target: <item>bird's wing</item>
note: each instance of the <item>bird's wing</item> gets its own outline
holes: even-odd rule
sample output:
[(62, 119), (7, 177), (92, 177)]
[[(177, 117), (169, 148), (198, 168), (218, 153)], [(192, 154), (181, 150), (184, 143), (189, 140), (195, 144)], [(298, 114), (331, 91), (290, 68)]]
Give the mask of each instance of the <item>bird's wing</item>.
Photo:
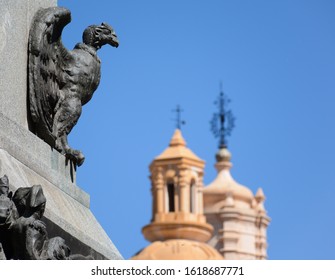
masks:
[(61, 96), (61, 89), (66, 83), (65, 63), (71, 63), (72, 57), (71, 53), (63, 46), (61, 39), (61, 34), (63, 29), (71, 20), (71, 12), (65, 8), (59, 7), (50, 7), (52, 8), (41, 9), (36, 13), (30, 30), (29, 39), (29, 93), (30, 111), (33, 122), (38, 126), (37, 130), (42, 134), (49, 134), (45, 137), (51, 136), (55, 108)]

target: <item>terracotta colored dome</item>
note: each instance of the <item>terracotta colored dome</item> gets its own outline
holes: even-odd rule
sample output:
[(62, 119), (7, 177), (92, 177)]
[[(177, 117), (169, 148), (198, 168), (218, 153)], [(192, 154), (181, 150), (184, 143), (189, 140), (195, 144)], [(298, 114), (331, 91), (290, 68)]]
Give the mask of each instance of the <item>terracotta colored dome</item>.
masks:
[(221, 254), (212, 247), (204, 243), (189, 240), (181, 239), (172, 239), (164, 241), (158, 241), (154, 242), (140, 252), (136, 255), (130, 259), (137, 260), (222, 260), (223, 258)]

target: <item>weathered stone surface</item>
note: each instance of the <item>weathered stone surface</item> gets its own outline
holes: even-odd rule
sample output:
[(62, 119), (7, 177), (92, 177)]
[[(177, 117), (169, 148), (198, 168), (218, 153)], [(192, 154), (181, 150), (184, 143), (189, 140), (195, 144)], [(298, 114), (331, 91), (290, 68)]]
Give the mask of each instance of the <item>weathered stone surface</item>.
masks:
[(120, 254), (95, 218), (89, 208), (78, 201), (75, 196), (71, 197), (66, 193), (17, 160), (2, 149), (0, 149), (0, 174), (7, 174), (11, 178), (10, 187), (13, 192), (19, 187), (27, 187), (32, 184), (38, 184), (42, 185), (46, 197), (48, 201), (43, 219), (47, 224), (51, 234), (50, 237), (57, 236), (61, 236), (65, 239), (72, 249), (72, 253), (87, 255), (91, 254), (97, 259), (122, 259)]
[(10, 179), (10, 185), (12, 192), (21, 187), (27, 187), (38, 184), (43, 186), (43, 190), (48, 203), (46, 209), (43, 220), (45, 221), (51, 233), (50, 237), (59, 236), (63, 237), (69, 245), (74, 254), (92, 255), (96, 259), (122, 259), (122, 257), (98, 222), (92, 213), (89, 208), (89, 195), (79, 188), (75, 183), (71, 181), (71, 166), (65, 164), (65, 157), (58, 152), (50, 148), (49, 145), (24, 128), (23, 128), (0, 113), (0, 176), (6, 174)]
[(0, 111), (0, 148), (23, 164), (36, 173), (55, 185), (63, 191), (83, 204), (88, 207), (89, 205), (89, 196), (76, 186), (76, 172), (70, 162), (67, 163), (65, 157), (55, 150), (54, 150), (45, 142), (26, 129), (5, 116)]
[(27, 53), (28, 37), (31, 21), (36, 11), (40, 8), (44, 8), (57, 5), (57, 0), (0, 0), (0, 88), (0, 111), (7, 116), (24, 127), (28, 128), (26, 99), (27, 85)]

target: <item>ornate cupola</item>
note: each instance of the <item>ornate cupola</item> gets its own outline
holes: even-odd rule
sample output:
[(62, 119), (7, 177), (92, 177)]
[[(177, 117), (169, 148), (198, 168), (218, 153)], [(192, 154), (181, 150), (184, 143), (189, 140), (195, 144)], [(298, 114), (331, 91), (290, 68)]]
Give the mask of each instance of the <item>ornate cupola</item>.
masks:
[[(258, 190), (255, 197), (250, 189), (236, 182), (230, 172), (232, 167), (231, 158), (231, 154), (228, 149), (225, 137), (234, 125), (231, 123), (227, 125), (225, 122), (233, 122), (234, 119), (230, 111), (226, 111), (225, 107), (228, 103), (221, 92), (219, 103), (219, 114), (214, 115), (220, 122), (220, 130), (213, 128), (214, 132), (218, 130), (217, 136), (220, 136), (219, 149), (216, 155), (216, 162), (215, 167), (217, 171), (217, 177), (203, 190), (204, 202), (204, 212), (208, 221), (215, 229), (213, 236), (208, 243), (219, 251), (225, 259), (267, 259), (266, 251), (267, 245), (266, 231), (270, 220), (266, 213), (263, 203), (265, 199), (262, 189)], [(212, 123), (216, 123), (214, 117)]]
[(153, 243), (134, 256), (132, 259), (196, 259), (202, 260), (209, 259), (222, 259), (220, 253), (206, 243), (211, 237), (213, 232), (213, 227), (206, 222), (206, 218), (203, 214), (203, 171), (205, 163), (188, 148), (182, 134), (180, 129), (176, 129), (168, 147), (158, 156), (153, 161), (150, 166), (152, 188), (151, 189), (153, 202), (151, 223), (143, 227), (142, 232), (145, 238)]
[(152, 241), (180, 238), (205, 242), (211, 237), (213, 230), (212, 226), (207, 223), (203, 211), (203, 198), (202, 194), (203, 184), (203, 171), (205, 162), (193, 153), (190, 149), (186, 147), (186, 143), (181, 133), (181, 129), (176, 129), (168, 147), (163, 153), (156, 157), (150, 166), (151, 178), (152, 185), (153, 209), (152, 219), (150, 224), (144, 227), (142, 231), (146, 239)]
[(231, 156), (228, 148), (220, 148), (216, 155), (217, 159), (215, 166), (218, 172), (217, 176), (204, 190), (204, 211), (208, 222), (214, 226), (215, 230), (214, 234), (208, 243), (219, 251), (225, 259), (267, 259), (267, 239), (266, 232), (270, 219), (267, 215), (263, 204), (265, 197), (260, 187), (254, 196), (251, 190), (235, 181), (230, 172), (232, 165), (230, 161)]

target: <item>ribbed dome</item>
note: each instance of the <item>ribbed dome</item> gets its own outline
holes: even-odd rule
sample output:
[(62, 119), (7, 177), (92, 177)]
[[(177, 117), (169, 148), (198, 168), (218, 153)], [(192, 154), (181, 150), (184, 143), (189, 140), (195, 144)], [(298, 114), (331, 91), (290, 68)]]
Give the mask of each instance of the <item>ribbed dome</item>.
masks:
[(161, 242), (162, 241), (157, 241), (151, 244), (136, 255), (131, 258), (133, 260), (222, 260), (223, 258), (221, 254), (212, 247), (204, 243), (182, 239), (171, 239)]

